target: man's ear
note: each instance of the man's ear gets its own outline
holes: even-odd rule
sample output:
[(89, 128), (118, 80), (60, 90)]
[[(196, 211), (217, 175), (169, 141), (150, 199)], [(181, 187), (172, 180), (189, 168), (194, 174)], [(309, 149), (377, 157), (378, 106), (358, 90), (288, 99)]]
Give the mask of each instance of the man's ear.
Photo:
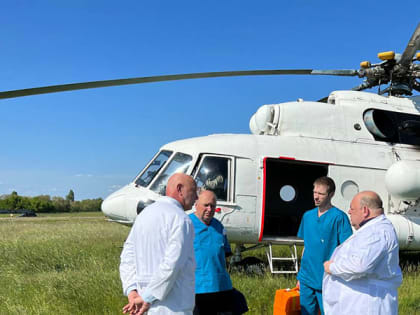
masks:
[(182, 193), (181, 192), (183, 185), (180, 183), (178, 183), (176, 187), (178, 193)]
[(370, 214), (370, 210), (367, 206), (363, 206), (362, 210), (363, 208), (363, 214), (366, 216), (364, 217), (368, 217)]

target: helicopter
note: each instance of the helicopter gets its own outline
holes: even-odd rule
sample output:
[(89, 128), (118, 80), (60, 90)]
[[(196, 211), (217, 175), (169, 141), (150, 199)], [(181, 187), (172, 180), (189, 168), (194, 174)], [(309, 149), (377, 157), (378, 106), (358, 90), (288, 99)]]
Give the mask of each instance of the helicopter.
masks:
[[(271, 246), (278, 244), (291, 246), (291, 260), (295, 268), (289, 272), (297, 272), (296, 246), (304, 243), (296, 236), (303, 213), (313, 207), (312, 189), (314, 180), (321, 176), (330, 176), (338, 187), (332, 202), (340, 209), (346, 209), (354, 195), (363, 190), (374, 190), (382, 197), (386, 215), (395, 227), (401, 250), (408, 251), (420, 250), (420, 96), (412, 96), (413, 90), (420, 92), (420, 52), (420, 22), (401, 55), (391, 51), (379, 53), (380, 63), (361, 62), (359, 69), (342, 70), (288, 69), (211, 72), (167, 75), (67, 84), (0, 92), (0, 99), (64, 91), (133, 84), (215, 77), (269, 75), (312, 75), (355, 76), (365, 79), (361, 84), (348, 91), (333, 91), (327, 97), (315, 102), (302, 100), (261, 106), (251, 118), (249, 124), (251, 134), (219, 134), (176, 141), (163, 145), (160, 149), (133, 181), (110, 195), (102, 202), (102, 212), (112, 221), (131, 226), (138, 215), (145, 207), (164, 195), (167, 181), (172, 174), (182, 172), (191, 175), (200, 187), (213, 190), (217, 197), (217, 207), (215, 217), (224, 224), (230, 241), (237, 244), (235, 255), (237, 261), (243, 251), (260, 246), (266, 246), (271, 271), (274, 272), (273, 261), (282, 259), (273, 256)], [(378, 94), (363, 91), (378, 86)], [(243, 244), (257, 244), (247, 248)]]

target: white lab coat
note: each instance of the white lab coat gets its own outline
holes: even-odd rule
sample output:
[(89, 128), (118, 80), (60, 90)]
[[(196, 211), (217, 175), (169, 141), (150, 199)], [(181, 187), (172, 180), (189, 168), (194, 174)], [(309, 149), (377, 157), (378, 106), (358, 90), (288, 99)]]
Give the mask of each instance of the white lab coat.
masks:
[(378, 315), (382, 314), (391, 315), (398, 314), (398, 304), (397, 289), (402, 281), (402, 275), (399, 265), (399, 248), (395, 231), (391, 223), (383, 214), (366, 223), (342, 244), (336, 248), (331, 257), (332, 262), (330, 266), (331, 276), (325, 272), (323, 282), (323, 302), (325, 315), (337, 315), (355, 314)]
[(141, 297), (152, 296), (157, 299), (153, 302), (148, 314), (192, 314), (195, 302), (195, 284), (194, 280), (195, 266), (193, 242), (194, 238), (194, 229), (191, 220), (185, 213), (179, 202), (169, 197), (163, 197), (153, 204), (147, 207), (138, 215), (126, 241), (121, 255), (120, 274), (125, 296), (133, 289), (137, 289)]

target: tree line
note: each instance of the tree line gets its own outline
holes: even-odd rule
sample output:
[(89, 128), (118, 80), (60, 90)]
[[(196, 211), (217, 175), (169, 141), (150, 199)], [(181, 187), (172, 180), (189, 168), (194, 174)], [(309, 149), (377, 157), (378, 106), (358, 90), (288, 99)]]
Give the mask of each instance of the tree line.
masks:
[(33, 197), (21, 196), (15, 191), (8, 195), (3, 195), (0, 199), (0, 210), (32, 210), (39, 213), (54, 212), (71, 212), (94, 211), (100, 211), (101, 209), (102, 198), (92, 199), (87, 199), (79, 201), (74, 201), (74, 194), (73, 190), (70, 190), (66, 197), (52, 197), (49, 195), (41, 195)]

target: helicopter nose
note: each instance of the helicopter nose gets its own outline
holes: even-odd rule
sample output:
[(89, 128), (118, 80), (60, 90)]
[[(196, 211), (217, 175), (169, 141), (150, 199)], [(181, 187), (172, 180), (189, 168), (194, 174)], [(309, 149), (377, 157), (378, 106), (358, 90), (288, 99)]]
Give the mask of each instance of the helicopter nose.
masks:
[(118, 215), (123, 212), (124, 206), (124, 195), (111, 195), (102, 202), (101, 207), (103, 213), (108, 217), (112, 219), (112, 218), (116, 217), (120, 217), (122, 215)]

